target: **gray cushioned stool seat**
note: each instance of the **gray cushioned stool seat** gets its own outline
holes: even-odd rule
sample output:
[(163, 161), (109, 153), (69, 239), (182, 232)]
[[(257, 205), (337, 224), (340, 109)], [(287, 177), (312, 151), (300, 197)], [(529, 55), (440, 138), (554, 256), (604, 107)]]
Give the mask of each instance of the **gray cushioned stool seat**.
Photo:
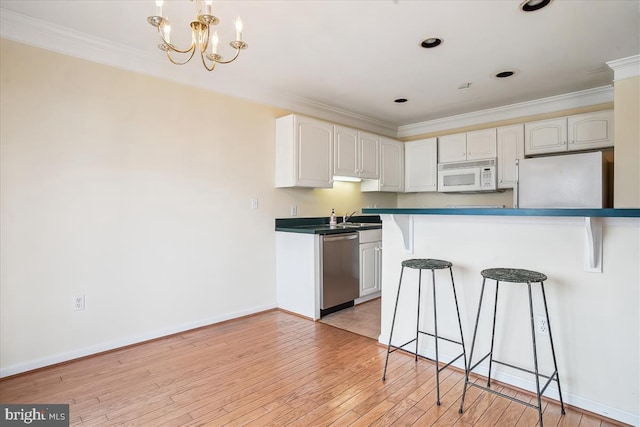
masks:
[(493, 268), (480, 271), (483, 277), (495, 280), (516, 283), (521, 283), (542, 282), (547, 280), (547, 276), (541, 273), (534, 271), (521, 269), (507, 268)]
[(429, 270), (450, 268), (453, 264), (451, 262), (442, 260), (434, 259), (411, 259), (402, 261), (402, 266), (404, 267), (416, 269), (429, 269)]

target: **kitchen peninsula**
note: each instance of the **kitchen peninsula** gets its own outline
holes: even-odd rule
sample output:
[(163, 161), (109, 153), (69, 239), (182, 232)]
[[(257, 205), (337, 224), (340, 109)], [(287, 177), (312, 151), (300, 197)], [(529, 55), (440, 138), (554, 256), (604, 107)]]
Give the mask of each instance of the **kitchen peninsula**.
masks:
[[(364, 214), (380, 214), (383, 223), (382, 296), (382, 318), (380, 342), (387, 344), (402, 260), (413, 258), (435, 258), (451, 261), (460, 305), (465, 342), (470, 346), (482, 279), (480, 270), (495, 267), (512, 267), (540, 271), (548, 276), (545, 286), (565, 403), (633, 424), (637, 424), (639, 380), (640, 216), (640, 209), (365, 209)], [(507, 362), (531, 361), (526, 286), (501, 287), (498, 312), (510, 318), (496, 332), (496, 354)], [(415, 332), (415, 298), (401, 298), (393, 341), (407, 342)], [(534, 389), (533, 377), (504, 367), (495, 368), (500, 381), (530, 390)], [(455, 314), (443, 309), (438, 314), (438, 327), (443, 336), (456, 336)], [(453, 307), (451, 291), (439, 285), (448, 281), (448, 277), (437, 277), (438, 306)], [(543, 336), (539, 341), (539, 361), (542, 372), (551, 373), (551, 358)], [(490, 312), (482, 312), (478, 337), (478, 343), (488, 343)], [(534, 311), (536, 315), (544, 313), (537, 288), (534, 297)], [(424, 339), (421, 353), (432, 357), (433, 341)], [(405, 271), (405, 281), (415, 287), (418, 272)], [(552, 385), (546, 394), (557, 399), (557, 389)], [(428, 314), (422, 326), (430, 328)], [(430, 278), (425, 278), (427, 286), (430, 293)], [(487, 283), (488, 289), (493, 289), (495, 282)], [(449, 349), (442, 346), (440, 350), (446, 354)]]

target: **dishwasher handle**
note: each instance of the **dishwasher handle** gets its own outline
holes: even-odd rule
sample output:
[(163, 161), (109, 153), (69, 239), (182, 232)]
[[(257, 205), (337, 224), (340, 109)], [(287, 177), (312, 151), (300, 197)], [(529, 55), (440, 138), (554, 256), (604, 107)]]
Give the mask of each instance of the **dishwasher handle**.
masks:
[(357, 232), (353, 232), (355, 233), (348, 233), (336, 235), (326, 235), (322, 238), (325, 242), (332, 241), (349, 240), (356, 239), (359, 237)]

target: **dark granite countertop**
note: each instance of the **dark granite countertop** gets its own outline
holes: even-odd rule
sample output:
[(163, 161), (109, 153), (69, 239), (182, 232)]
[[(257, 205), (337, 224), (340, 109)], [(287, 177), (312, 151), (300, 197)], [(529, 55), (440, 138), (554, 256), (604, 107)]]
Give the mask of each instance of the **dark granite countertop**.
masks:
[(342, 225), (342, 217), (338, 218), (338, 226), (329, 226), (329, 217), (293, 218), (289, 218), (275, 219), (275, 231), (309, 234), (338, 234), (364, 230), (381, 229), (382, 225), (379, 215), (362, 215), (351, 217), (346, 226)]
[(640, 209), (568, 209), (564, 208), (552, 209), (523, 209), (501, 208), (363, 208), (363, 214), (375, 214), (412, 215), (468, 215), (491, 216), (525, 216), (529, 217), (533, 216), (548, 217), (640, 217)]

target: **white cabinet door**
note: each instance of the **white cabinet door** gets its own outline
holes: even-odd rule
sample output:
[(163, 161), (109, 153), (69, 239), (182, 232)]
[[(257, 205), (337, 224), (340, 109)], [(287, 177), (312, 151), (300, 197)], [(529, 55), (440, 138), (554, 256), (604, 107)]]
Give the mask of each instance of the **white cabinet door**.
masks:
[(365, 179), (378, 179), (380, 175), (379, 171), (380, 161), (380, 137), (377, 135), (364, 132), (358, 132), (359, 136), (358, 143), (359, 152), (358, 165), (358, 177)]
[(496, 144), (496, 128), (491, 128), (466, 133), (466, 160), (475, 160), (495, 158), (497, 153)]
[(334, 175), (343, 176), (357, 177), (358, 165), (358, 158), (359, 152), (358, 148), (359, 140), (357, 130), (341, 126), (335, 126), (334, 141), (335, 146), (334, 151)]
[(380, 143), (381, 154), (380, 169), (380, 191), (391, 192), (402, 192), (404, 189), (404, 143), (386, 138), (381, 138)]
[(611, 147), (614, 145), (613, 132), (613, 110), (601, 111), (576, 115), (568, 117), (568, 149), (569, 151)]
[(333, 163), (334, 135), (333, 124), (298, 115), (290, 115), (276, 119), (276, 187), (303, 187), (326, 188), (333, 186)]
[(360, 244), (360, 297), (368, 295), (381, 290), (381, 242), (373, 242), (369, 243)]
[(437, 191), (437, 153), (438, 141), (435, 137), (421, 140), (405, 142), (405, 192), (433, 192)]
[(515, 181), (515, 159), (524, 159), (524, 128), (522, 124), (507, 126), (497, 128), (497, 168), (498, 188), (513, 188)]
[(459, 134), (455, 134), (438, 137), (438, 163), (464, 161), (467, 159), (467, 133), (461, 133)]
[(567, 151), (567, 117), (525, 123), (525, 155), (529, 155)]

